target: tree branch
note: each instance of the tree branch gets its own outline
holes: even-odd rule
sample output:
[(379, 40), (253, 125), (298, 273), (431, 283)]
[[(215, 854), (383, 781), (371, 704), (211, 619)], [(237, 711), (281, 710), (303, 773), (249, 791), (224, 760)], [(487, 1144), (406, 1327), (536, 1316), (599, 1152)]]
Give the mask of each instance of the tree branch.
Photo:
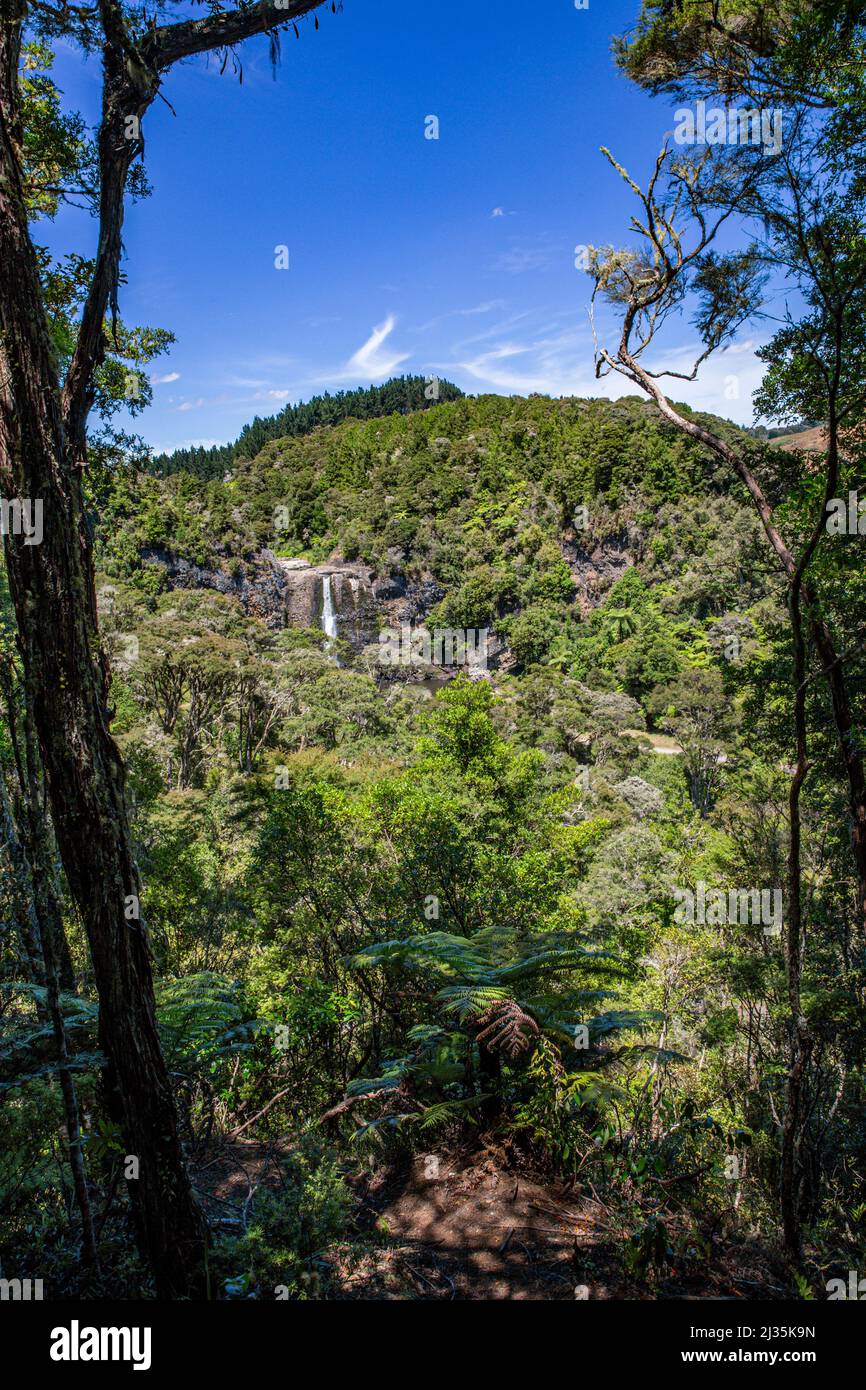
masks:
[(282, 8), (272, 3), (263, 3), (202, 19), (156, 28), (138, 45), (131, 35), (117, 0), (100, 0), (100, 16), (105, 39), (103, 47), (103, 105), (99, 139), (99, 240), (93, 275), (63, 393), (63, 418), (69, 441), (79, 466), (84, 466), (86, 451), (85, 427), (93, 396), (93, 373), (104, 357), (104, 321), (110, 304), (114, 317), (121, 255), (125, 192), (130, 165), (142, 148), (141, 140), (130, 136), (129, 118), (141, 120), (159, 90), (159, 72), (183, 58), (209, 50), (227, 47), (260, 33), (270, 32), (319, 7), (324, 0), (284, 0)]
[(264, 1), (252, 6), (195, 20), (158, 27), (142, 42), (141, 51), (149, 65), (160, 71), (182, 59), (203, 52), (230, 47), (250, 37), (278, 29), (320, 7), (326, 0), (283, 0), (282, 6)]

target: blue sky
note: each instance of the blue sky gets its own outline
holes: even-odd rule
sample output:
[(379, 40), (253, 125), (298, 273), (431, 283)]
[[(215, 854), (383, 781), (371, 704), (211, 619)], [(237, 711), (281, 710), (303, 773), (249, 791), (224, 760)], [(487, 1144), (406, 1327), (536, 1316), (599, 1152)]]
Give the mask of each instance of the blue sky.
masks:
[[(641, 182), (674, 120), (672, 105), (648, 99), (615, 72), (609, 38), (634, 23), (639, 0), (594, 0), (582, 11), (570, 0), (544, 0), (535, 8), (513, 0), (345, 0), (343, 14), (322, 13), (319, 32), (304, 22), (300, 42), (288, 35), (274, 80), (264, 38), (243, 45), (244, 83), (202, 57), (173, 70), (162, 88), (176, 115), (158, 100), (145, 120), (146, 163), (154, 195), (127, 210), (121, 313), (126, 321), (171, 328), (178, 343), (153, 366), (154, 404), (135, 426), (156, 449), (232, 440), (245, 422), (326, 389), (363, 385), (406, 371), (448, 376), (468, 391), (593, 395), (626, 393), (627, 382), (595, 383), (587, 306), (589, 280), (574, 267), (576, 245), (627, 241), (632, 198), (598, 150), (605, 143)], [(731, 351), (708, 363), (695, 386), (676, 384), (675, 397), (745, 422), (751, 419), (750, 395), (761, 376), (748, 333)], [(60, 52), (55, 72), (68, 101), (96, 119), (99, 69), (70, 52)], [(57, 251), (93, 249), (97, 225), (85, 214), (67, 209), (36, 237)], [(682, 366), (695, 338), (686, 321), (667, 340), (666, 365)], [(288, 246), (290, 269), (275, 269), (275, 248)], [(439, 118), (440, 139), (425, 139), (426, 117)]]

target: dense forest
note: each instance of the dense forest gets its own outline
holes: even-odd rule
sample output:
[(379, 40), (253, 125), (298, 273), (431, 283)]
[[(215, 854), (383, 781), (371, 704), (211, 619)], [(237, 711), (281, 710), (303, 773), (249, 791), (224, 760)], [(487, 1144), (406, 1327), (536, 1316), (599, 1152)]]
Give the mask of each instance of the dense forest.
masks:
[[(113, 730), (124, 758), (163, 1047), (178, 1081), (182, 1122), (195, 1169), (242, 1134), (278, 1158), (287, 1188), (261, 1202), (241, 1238), (209, 1192), (219, 1237), (211, 1257), (227, 1296), (265, 1295), (271, 1284), (339, 1294), (341, 1278), (360, 1264), (366, 1297), (392, 1287), (388, 1231), (358, 1212), (371, 1178), (419, 1155), (448, 1161), (488, 1131), (521, 1164), (592, 1186), (615, 1211), (619, 1252), (604, 1247), (607, 1280), (703, 1280), (709, 1251), (719, 1252), (718, 1280), (737, 1280), (734, 1229), (773, 1227), (779, 1172), (777, 1125), (786, 1076), (785, 966), (774, 917), (727, 917), (728, 892), (776, 891), (784, 882), (790, 653), (784, 600), (745, 487), (645, 403), (479, 397), (272, 442), (224, 481), (93, 471), (101, 629), (112, 667)], [(843, 798), (829, 752), (808, 850), (818, 931), (805, 982), (818, 1035), (806, 1191), (822, 1259), (857, 1239), (848, 1206), (862, 1181), (861, 1098), (851, 1028), (862, 1020), (862, 984), (846, 901), (852, 892)], [(4, 1155), (4, 1192), (16, 1194), (11, 1260), (72, 1282), (62, 1157), (53, 1138), (64, 1121), (38, 975), (25, 981), (29, 886), (10, 877), (6, 910), (19, 929), (7, 940), (3, 1086), (14, 1088), (15, 1141)], [(259, 556), (270, 546), (297, 560), (350, 562), (418, 585), (427, 628), (489, 628), (501, 642), (483, 680), (452, 670), (431, 697), (432, 665), (384, 667), (378, 637), (335, 660), (322, 626), (292, 626), (280, 606), (256, 610)], [(108, 1117), (99, 1119), (99, 1052), (86, 949), (57, 881), (45, 882), (66, 944), (61, 1013), (81, 1108), (93, 1115), (86, 1151), (92, 1178), (110, 1192), (126, 1153)], [(803, 463), (709, 417), (695, 417), (750, 452), (769, 495), (796, 518)], [(24, 815), (27, 726), (11, 641), (6, 642), (8, 817)], [(717, 917), (680, 923), (676, 903), (700, 883)], [(822, 581), (854, 596), (862, 582), (852, 553)], [(106, 1260), (123, 1248), (122, 1208), (106, 1230)], [(125, 1254), (130, 1294), (146, 1290), (146, 1273)], [(826, 697), (815, 690), (814, 723), (827, 730)], [(192, 562), (176, 583), (172, 556)]]
[(161, 476), (184, 472), (207, 479), (220, 478), (240, 459), (252, 459), (269, 441), (307, 434), (318, 427), (351, 418), (362, 419), (423, 409), (430, 403), (457, 399), (463, 393), (451, 383), (434, 378), (405, 377), (391, 380), (381, 386), (325, 394), (295, 405), (288, 405), (276, 415), (262, 419), (257, 417), (243, 429), (233, 445), (183, 448), (152, 458), (152, 471)]
[[(170, 335), (116, 321), (122, 207), (142, 165), (114, 139), (132, 100), (143, 113), (168, 65), (288, 22), (260, 4), (144, 28), (132, 6), (60, 12), (33, 0), (0, 33), (0, 250), (3, 254), (0, 473), (4, 499), (40, 499), (38, 511), (4, 501), (0, 630), (0, 1277), (39, 1282), (58, 1300), (824, 1299), (863, 1267), (866, 1225), (866, 840), (863, 454), (866, 350), (864, 16), (858, 5), (716, 4), (708, 37), (700, 3), (645, 4), (636, 30), (614, 46), (618, 69), (646, 91), (775, 103), (791, 118), (785, 152), (664, 149), (646, 188), (631, 179), (636, 246), (589, 248), (588, 289), (599, 309), (595, 374), (625, 378), (621, 399), (471, 394), (424, 375), (315, 398), (245, 427), (234, 444), (150, 457), (115, 422), (130, 377), (166, 348)], [(750, 429), (682, 405), (658, 341), (689, 295), (706, 359), (767, 305), (769, 275), (782, 274), (796, 304), (759, 354), (765, 370)], [(97, 146), (60, 109), (49, 49), (63, 35), (102, 57), (108, 85)], [(30, 237), (56, 213), (58, 181), (89, 184), (102, 220), (97, 260), (54, 262)], [(740, 246), (717, 252), (714, 234), (736, 210), (746, 220)]]

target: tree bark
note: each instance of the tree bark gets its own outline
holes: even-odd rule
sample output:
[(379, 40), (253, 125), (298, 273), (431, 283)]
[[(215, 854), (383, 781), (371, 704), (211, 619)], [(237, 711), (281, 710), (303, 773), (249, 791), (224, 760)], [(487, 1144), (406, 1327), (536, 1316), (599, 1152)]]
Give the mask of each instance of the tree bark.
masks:
[(66, 1125), (68, 1154), (74, 1189), (82, 1221), (82, 1243), (85, 1262), (93, 1267), (97, 1264), (96, 1247), (81, 1137), (77, 1093), (70, 1069), (66, 1030), (61, 1007), (57, 959), (52, 936), (52, 923), (41, 918), (33, 886), (33, 875), (10, 813), (3, 776), (0, 768), (0, 827), (12, 866), (13, 892), (19, 929), (28, 959), (33, 983), (45, 987), (45, 1004), (36, 999), (36, 1015), (51, 1022)]
[[(30, 905), (30, 884), (21, 844), (8, 801), (4, 779), (0, 767), (0, 849), (5, 850), (10, 866), (9, 890), (13, 905), (14, 917), (22, 966), (26, 960), (26, 972), (32, 985), (41, 986), (45, 983), (43, 962), (40, 954), (38, 936)], [(37, 1002), (37, 1012), (44, 1017), (44, 1011)]]
[(806, 651), (800, 602), (802, 564), (797, 570), (788, 599), (794, 645), (794, 725), (797, 761), (789, 790), (789, 843), (787, 897), (786, 970), (789, 1013), (788, 1021), (790, 1060), (786, 1088), (786, 1102), (782, 1130), (780, 1186), (780, 1202), (785, 1248), (795, 1261), (801, 1254), (800, 1162), (809, 1063), (812, 1049), (811, 1034), (801, 1001), (803, 921), (802, 914), (801, 828), (800, 802), (802, 787), (808, 772), (806, 706)]
[(25, 692), (38, 734), (60, 855), (86, 930), (100, 1002), (99, 1041), (108, 1059), (108, 1094), (129, 1155), (138, 1157), (140, 1177), (128, 1184), (139, 1246), (151, 1265), (161, 1297), (183, 1297), (204, 1290), (205, 1225), (191, 1190), (180, 1144), (173, 1096), (157, 1033), (149, 949), (142, 921), (126, 917), (128, 898), (140, 894), (125, 803), (123, 763), (106, 721), (107, 672), (100, 654), (90, 544), (78, 472), (64, 427), (57, 369), (51, 347), (20, 180), (21, 127), (18, 100), (18, 66), (24, 5), (7, 3), (0, 38), (0, 259), (4, 268), (0, 296), (2, 347), (0, 395), (0, 487), (5, 495), (42, 501), (44, 534), (40, 544), (26, 544), (26, 537), (6, 534), (5, 551), (23, 665)]
[(0, 665), (0, 679), (8, 724), (17, 788), (13, 798), (18, 834), (26, 859), (30, 888), (41, 931), (49, 933), (60, 989), (73, 994), (77, 987), (71, 954), (63, 923), (55, 865), (56, 856), (52, 830), (47, 815), (44, 778), (31, 711), (25, 706), (23, 712), (23, 751), (20, 745), (16, 685), (12, 661)]
[(21, 180), (23, 142), (17, 75), (27, 0), (0, 0), (0, 411), (0, 488), (5, 496), (42, 502), (45, 534), (38, 545), (7, 534), (5, 548), (24, 673), (25, 700), (33, 712), (60, 856), (87, 935), (100, 1002), (100, 1043), (109, 1061), (106, 1092), (129, 1154), (138, 1158), (140, 1177), (129, 1184), (139, 1246), (152, 1267), (161, 1297), (195, 1296), (205, 1286), (206, 1228), (190, 1186), (179, 1139), (175, 1106), (157, 1032), (149, 948), (143, 922), (126, 907), (138, 901), (139, 887), (127, 814), (123, 763), (109, 729), (107, 665), (99, 643), (90, 533), (83, 505), (80, 471), (87, 463), (86, 420), (94, 398), (93, 371), (105, 357), (105, 312), (116, 309), (125, 187), (131, 161), (143, 146), (128, 135), (129, 117), (142, 118), (158, 91), (161, 72), (183, 58), (276, 30), (318, 7), (322, 0), (288, 0), (287, 4), (258, 3), (192, 21), (151, 28), (137, 47), (118, 0), (98, 0), (104, 34), (102, 119), (99, 134), (99, 237), (95, 265), (63, 391), (51, 345)]

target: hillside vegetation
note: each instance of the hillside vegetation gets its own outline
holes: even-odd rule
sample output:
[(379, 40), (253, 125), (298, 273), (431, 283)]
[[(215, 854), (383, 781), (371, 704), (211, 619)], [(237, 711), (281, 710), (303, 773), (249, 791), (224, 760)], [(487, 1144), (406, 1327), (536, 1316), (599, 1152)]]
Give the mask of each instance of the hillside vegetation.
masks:
[(391, 379), (383, 385), (350, 391), (327, 392), (297, 405), (288, 405), (276, 415), (264, 418), (257, 417), (242, 430), (237, 440), (230, 444), (180, 449), (153, 457), (149, 470), (161, 477), (185, 471), (202, 478), (219, 478), (240, 458), (253, 458), (269, 440), (306, 435), (323, 425), (332, 425), (349, 418), (362, 419), (427, 408), (435, 402), (456, 399), (464, 394), (454, 384), (431, 377), (405, 376)]
[[(704, 1287), (701, 1265), (718, 1249), (713, 1287), (735, 1289), (743, 1230), (774, 1227), (776, 1109), (783, 1080), (785, 979), (779, 942), (763, 921), (678, 920), (684, 890), (774, 889), (781, 881), (787, 728), (773, 713), (786, 664), (783, 610), (752, 510), (720, 466), (641, 403), (481, 397), (272, 441), (223, 480), (108, 472), (95, 480), (99, 604), (113, 671), (114, 728), (126, 760), (165, 1047), (184, 1080), (184, 1122), (195, 1169), (237, 1133), (271, 1145), (288, 1185), (262, 1203), (243, 1238), (228, 1233), (216, 1256), (225, 1296), (269, 1296), (275, 1283), (337, 1295), (354, 1260), (367, 1261), (379, 1289), (383, 1236), (358, 1216), (359, 1162), (394, 1171), (420, 1153), (447, 1153), (453, 1183), (478, 1135), (493, 1136), (528, 1173), (604, 1194), (605, 1279), (617, 1286)], [(428, 624), (492, 628), (504, 658), (478, 679), (452, 669), (435, 699), (404, 670), (385, 678), (373, 652), (331, 651), (322, 629), (255, 618), (230, 587), (270, 549), (297, 559), (354, 561), (426, 584)], [(18, 1268), (32, 1258), (32, 1214), (40, 1212), (39, 1267), (74, 1288), (55, 1234), (61, 1199), (50, 1143), (58, 1106), (33, 1032), (13, 1013), (2, 1054), (19, 1098), (3, 1182), (28, 1194), (10, 1238)], [(852, 1109), (828, 1101), (815, 1158), (832, 1177), (815, 1223), (815, 1260), (861, 1229), (847, 1207), (862, 1155)], [(828, 1079), (849, 1062), (841, 1032), (862, 1004), (843, 938), (829, 928), (807, 962), (810, 1007), (822, 1034)], [(87, 986), (68, 1014), (83, 1105), (95, 1098), (93, 1015)], [(172, 587), (171, 556), (227, 577), (228, 590)], [(790, 484), (788, 456), (756, 444), (756, 462), (780, 501)], [(102, 1122), (91, 1138), (93, 1160), (113, 1169), (111, 1130)], [(771, 1285), (776, 1279), (770, 1240), (747, 1255)], [(840, 807), (836, 833), (820, 843), (823, 863), (845, 853)], [(819, 909), (832, 922), (836, 888), (816, 878)], [(70, 920), (74, 969), (88, 980), (82, 942)], [(588, 1247), (569, 1279), (591, 1281), (594, 1260)]]

